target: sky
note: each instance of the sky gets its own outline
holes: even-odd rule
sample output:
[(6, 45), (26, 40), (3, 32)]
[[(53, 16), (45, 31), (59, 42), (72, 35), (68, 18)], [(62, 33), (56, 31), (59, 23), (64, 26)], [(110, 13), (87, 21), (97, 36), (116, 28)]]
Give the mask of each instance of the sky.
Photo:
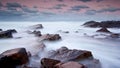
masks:
[(120, 0), (0, 0), (0, 21), (86, 21), (93, 20), (97, 21), (112, 20), (120, 20)]

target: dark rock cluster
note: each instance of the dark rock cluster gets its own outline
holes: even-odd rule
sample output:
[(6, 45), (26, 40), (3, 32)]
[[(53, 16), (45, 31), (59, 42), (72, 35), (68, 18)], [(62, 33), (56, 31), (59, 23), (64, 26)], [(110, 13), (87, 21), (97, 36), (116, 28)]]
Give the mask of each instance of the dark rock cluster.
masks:
[(93, 21), (89, 21), (83, 24), (83, 26), (87, 27), (91, 27), (95, 28), (96, 27), (100, 27), (113, 28), (120, 28), (120, 21), (103, 21), (99, 22)]
[[(98, 62), (97, 60), (93, 58), (92, 53), (90, 51), (80, 50), (72, 49), (74, 50), (69, 49), (66, 47), (62, 47), (56, 50), (51, 51), (48, 53), (48, 57), (47, 58), (43, 58), (41, 61), (41, 64), (42, 68), (94, 68), (92, 67), (97, 68), (96, 65), (99, 65), (99, 60)], [(80, 62), (86, 60), (91, 61), (95, 61), (97, 62), (87, 62), (87, 64), (83, 63)], [(89, 66), (89, 63), (93, 63), (91, 64), (90, 65), (92, 66)]]
[(0, 67), (3, 68), (17, 68), (15, 67), (19, 65), (26, 64), (27, 63), (29, 59), (28, 60), (28, 56), (25, 48), (18, 48), (14, 49), (8, 50), (4, 52), (1, 54), (0, 55)]
[(18, 32), (14, 29), (8, 29), (10, 30), (2, 31), (0, 33), (0, 38), (12, 38), (14, 36), (11, 34), (16, 33)]
[(46, 34), (44, 35), (43, 35), (40, 37), (44, 39), (42, 40), (46, 40), (53, 41), (60, 40), (61, 38), (62, 37), (58, 34)]

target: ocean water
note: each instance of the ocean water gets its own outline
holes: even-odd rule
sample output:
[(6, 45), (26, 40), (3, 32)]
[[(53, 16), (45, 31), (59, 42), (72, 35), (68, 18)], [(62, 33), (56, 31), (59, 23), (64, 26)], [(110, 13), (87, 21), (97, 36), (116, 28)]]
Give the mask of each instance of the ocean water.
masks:
[[(80, 25), (84, 23), (82, 22), (0, 22), (0, 28), (4, 30), (11, 29), (15, 29), (19, 32), (14, 34), (13, 33), (14, 38), (8, 39), (0, 39), (0, 53), (1, 53), (9, 49), (17, 48), (20, 47), (24, 47), (34, 55), (34, 54), (39, 53), (39, 46), (40, 42), (38, 40), (40, 39), (32, 35), (27, 33), (28, 30), (34, 30), (29, 27), (38, 23), (44, 24), (43, 25), (44, 29), (40, 29), (41, 33), (43, 34), (50, 33), (55, 34), (57, 33), (58, 35), (59, 33), (62, 38), (62, 40), (57, 42), (44, 42), (46, 46), (46, 50), (50, 50), (57, 49), (63, 46), (65, 46), (71, 49), (79, 49), (91, 51), (93, 55), (95, 58), (100, 60), (102, 67), (103, 68), (120, 68), (120, 49), (120, 39), (104, 39), (104, 36), (101, 36), (94, 38), (83, 36), (86, 34), (90, 36), (94, 35), (95, 34), (100, 34), (96, 32), (95, 31), (100, 28), (86, 28)], [(111, 31), (115, 33), (120, 33), (120, 29), (108, 29)], [(65, 31), (69, 31), (69, 33), (63, 33)], [(17, 37), (22, 37), (18, 39), (17, 38)], [(75, 32), (78, 31), (78, 33)], [(61, 32), (62, 30), (63, 32)]]

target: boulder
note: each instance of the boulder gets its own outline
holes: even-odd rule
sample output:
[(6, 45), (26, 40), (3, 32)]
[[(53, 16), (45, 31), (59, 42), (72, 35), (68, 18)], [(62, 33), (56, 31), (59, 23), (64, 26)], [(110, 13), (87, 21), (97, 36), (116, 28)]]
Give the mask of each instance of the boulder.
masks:
[(37, 30), (31, 31), (27, 30), (29, 31), (25, 31), (29, 34), (33, 34), (38, 37), (42, 36), (41, 31), (35, 31)]
[(39, 31), (35, 31), (37, 30), (34, 31), (31, 33), (36, 35), (34, 36), (39, 36), (37, 37), (42, 36), (41, 32)]
[(10, 30), (6, 30), (12, 33), (16, 33), (18, 32), (14, 29), (8, 29)]
[(41, 24), (37, 24), (32, 26), (30, 26), (34, 29), (42, 29), (43, 27), (43, 25)]
[(15, 67), (19, 65), (26, 64), (28, 61), (28, 56), (25, 48), (18, 48), (14, 49), (8, 50), (4, 52), (1, 54), (0, 55), (0, 67), (3, 68), (17, 68)]
[(69, 49), (66, 47), (61, 47), (61, 48), (56, 50), (56, 51), (49, 52), (50, 54), (49, 53), (49, 58), (55, 59), (63, 61), (73, 61), (85, 59), (90, 57), (93, 58), (92, 53), (90, 51), (80, 50), (72, 49), (74, 50)]
[(107, 28), (103, 27), (102, 28), (96, 31), (96, 32), (100, 32), (111, 33)]
[(1, 29), (0, 29), (1, 32), (3, 30)]
[(55, 65), (61, 62), (58, 60), (51, 59), (47, 58), (43, 58), (41, 61), (41, 68), (55, 68)]
[(77, 63), (79, 62), (70, 61), (70, 62), (63, 63), (59, 63), (55, 65), (56, 67), (57, 68), (85, 68), (85, 66), (81, 64)]
[(12, 37), (12, 32), (10, 31), (1, 31), (0, 34), (0, 38), (12, 38), (13, 36)]
[(40, 37), (44, 40), (54, 41), (62, 39), (60, 38), (62, 37), (58, 34), (45, 34), (47, 35), (43, 35)]

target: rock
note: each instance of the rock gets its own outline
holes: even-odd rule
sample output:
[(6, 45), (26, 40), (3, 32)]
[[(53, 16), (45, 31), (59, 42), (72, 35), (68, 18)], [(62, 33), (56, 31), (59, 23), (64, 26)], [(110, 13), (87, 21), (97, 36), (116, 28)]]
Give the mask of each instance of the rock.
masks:
[(120, 21), (102, 21), (101, 23), (102, 27), (111, 28), (120, 28)]
[(96, 32), (100, 32), (111, 33), (107, 28), (103, 27), (102, 28), (96, 31)]
[(63, 33), (69, 33), (69, 31), (63, 31)]
[(0, 34), (0, 38), (12, 38), (13, 36), (12, 37), (12, 32), (10, 31), (1, 31)]
[(34, 35), (39, 37), (42, 36), (41, 32), (40, 31), (36, 31), (36, 30), (31, 33), (36, 34)]
[(42, 29), (43, 27), (43, 25), (41, 24), (37, 24), (32, 26), (30, 26), (34, 29)]
[(103, 21), (99, 22), (93, 21), (89, 21), (85, 23), (84, 22), (83, 26), (88, 27), (94, 27), (92, 28), (96, 27), (100, 27), (113, 28), (120, 28), (120, 21)]
[(36, 30), (32, 31), (25, 31), (29, 34), (33, 34), (38, 37), (42, 36), (41, 31), (37, 31)]
[(28, 56), (25, 48), (18, 48), (14, 49), (8, 50), (4, 52), (1, 54), (0, 55), (0, 67), (3, 68), (17, 68), (15, 67), (19, 65), (26, 64), (28, 61)]
[(51, 59), (47, 58), (43, 58), (41, 61), (41, 68), (55, 68), (55, 65), (61, 62), (58, 60)]
[(85, 23), (84, 22), (83, 26), (88, 27), (95, 27), (93, 28), (97, 27), (101, 27), (101, 24), (99, 22), (93, 21), (89, 21)]
[(18, 32), (14, 29), (8, 29), (10, 30), (6, 30), (12, 33), (16, 33)]
[(44, 40), (54, 41), (62, 39), (60, 38), (62, 37), (58, 34), (45, 34), (47, 35), (43, 35), (40, 37)]
[(1, 32), (3, 30), (1, 29), (0, 29)]
[[(49, 53), (49, 58), (56, 59), (56, 60), (61, 60), (61, 61), (76, 61), (76, 60), (82, 60), (82, 59), (85, 59), (90, 57), (93, 58), (92, 53), (90, 51), (85, 51), (85, 50), (76, 50), (76, 49), (73, 49), (73, 50), (69, 49), (67, 47), (62, 47), (60, 49), (58, 49), (56, 51), (53, 52), (53, 51)], [(51, 54), (51, 53), (54, 53), (54, 54)], [(50, 54), (51, 54), (51, 55)]]
[(115, 38), (119, 38), (120, 35), (116, 33), (117, 34), (111, 34), (110, 37)]
[(75, 33), (79, 33), (79, 31), (75, 31)]
[(69, 33), (71, 32), (67, 31), (58, 30), (58, 32), (63, 33)]
[(79, 62), (69, 61), (71, 62), (61, 63), (56, 64), (56, 68), (85, 68), (85, 66), (81, 64), (77, 63)]

